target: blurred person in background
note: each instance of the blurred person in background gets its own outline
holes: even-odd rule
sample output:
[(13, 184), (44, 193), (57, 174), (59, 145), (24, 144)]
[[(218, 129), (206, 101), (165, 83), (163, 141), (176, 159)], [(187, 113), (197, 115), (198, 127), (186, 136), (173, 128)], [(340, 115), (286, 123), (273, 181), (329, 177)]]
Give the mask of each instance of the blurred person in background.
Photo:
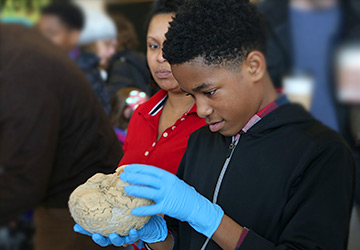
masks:
[[(56, 2), (44, 7), (42, 10), (40, 19), (37, 26), (41, 33), (55, 44), (68, 53), (71, 58), (76, 61), (79, 67), (83, 70), (103, 107), (108, 115), (110, 111), (110, 98), (106, 88), (104, 79), (101, 76), (99, 66), (102, 62), (106, 62), (109, 56), (107, 47), (103, 40), (95, 42), (96, 36), (106, 36), (115, 37), (116, 33), (110, 20), (102, 15), (89, 14), (85, 15), (82, 9), (75, 4), (64, 2)], [(81, 43), (88, 44), (81, 49), (78, 48), (80, 37), (82, 39)], [(102, 61), (96, 53), (103, 56)], [(94, 18), (98, 18), (98, 24)], [(102, 32), (101, 29), (107, 29)], [(95, 34), (88, 34), (93, 32)]]
[(115, 23), (107, 13), (98, 10), (90, 9), (83, 8), (84, 13), (85, 17), (85, 26), (80, 35), (79, 44), (84, 51), (89, 52), (95, 55), (99, 59), (98, 65), (99, 69), (102, 69), (101, 73), (103, 80), (107, 80), (107, 74), (105, 70), (108, 66), (109, 61), (116, 52), (117, 42), (117, 31)]
[(258, 5), (267, 19), (269, 26), (269, 37), (267, 57), (268, 62), (267, 66), (271, 77), (276, 87), (282, 88), (282, 79), (285, 74), (302, 71), (310, 74), (314, 81), (314, 87), (311, 102), (310, 112), (319, 120), (334, 130), (342, 132), (348, 130), (343, 118), (339, 116), (335, 98), (335, 91), (333, 71), (332, 72), (334, 52), (338, 45), (351, 36), (354, 36), (359, 28), (359, 20), (356, 14), (351, 10), (350, 0), (266, 0)]
[(74, 222), (70, 215), (67, 203), (71, 192), (95, 173), (113, 173), (122, 155), (122, 149), (104, 111), (82, 72), (69, 57), (34, 30), (13, 24), (0, 24), (0, 163), (0, 224), (4, 226), (29, 209), (35, 209), (34, 217), (36, 229), (35, 240), (35, 250), (62, 250), (101, 249), (86, 238), (73, 233), (72, 229)]
[(105, 84), (107, 77), (106, 69), (108, 64), (108, 62), (115, 52), (117, 32), (113, 20), (105, 13), (101, 11), (89, 9), (82, 9), (85, 17), (85, 26), (81, 33), (80, 38), (78, 43), (80, 47), (80, 54), (74, 59), (77, 63), (84, 71), (91, 83), (93, 88), (100, 100), (107, 114), (110, 112), (110, 96)]
[(349, 111), (349, 125), (352, 138), (355, 158), (357, 162), (357, 181), (355, 205), (353, 210), (350, 230), (348, 250), (355, 250), (360, 249), (360, 238), (359, 240), (360, 231), (360, 168), (359, 164), (360, 160), (360, 40), (354, 40), (343, 45), (337, 50), (335, 64), (336, 74), (337, 98), (343, 105), (348, 107)]
[[(313, 83), (310, 111), (315, 117), (326, 125), (342, 134), (352, 149), (356, 165), (356, 176), (355, 209), (352, 218), (352, 225), (358, 225), (354, 232), (354, 226), (350, 231), (349, 248), (355, 244), (360, 245), (357, 241), (360, 228), (359, 224), (360, 180), (360, 146), (356, 142), (356, 132), (360, 126), (360, 114), (356, 112), (356, 104), (339, 99), (339, 91), (337, 79), (337, 55), (338, 49), (349, 44), (360, 44), (360, 1), (353, 0), (267, 0), (257, 5), (266, 17), (269, 25), (269, 38), (266, 58), (268, 63), (267, 68), (276, 87), (282, 88), (282, 77), (290, 72), (300, 71), (307, 72), (311, 76)], [(356, 247), (348, 249), (359, 249)]]
[[(312, 93), (310, 111), (312, 115), (326, 125), (342, 134), (352, 147), (354, 144), (353, 139), (350, 134), (349, 113), (349, 105), (342, 103), (336, 98), (335, 61), (335, 53), (342, 44), (358, 40), (360, 36), (360, 21), (359, 14), (355, 11), (360, 2), (351, 0), (267, 0), (262, 2), (258, 6), (267, 19), (269, 27), (269, 38), (266, 58), (268, 62), (267, 67), (275, 86), (281, 89), (283, 77), (287, 74), (297, 72), (305, 72), (311, 76), (314, 84)], [(360, 187), (357, 193), (357, 200), (360, 200)]]
[(108, 72), (107, 87), (112, 98), (119, 89), (129, 87), (137, 88), (143, 91), (148, 95), (150, 95), (149, 83), (150, 73), (146, 63), (146, 56), (137, 50), (139, 42), (133, 25), (126, 17), (121, 14), (112, 14), (111, 17), (115, 21), (117, 29), (117, 46), (115, 55), (110, 60), (108, 68)]
[(113, 127), (118, 138), (123, 147), (124, 144), (130, 119), (133, 113), (138, 106), (146, 101), (148, 97), (145, 92), (141, 91), (140, 89), (132, 88), (120, 88), (116, 93), (112, 100), (111, 105), (111, 111), (109, 116), (110, 122)]
[(76, 48), (79, 40), (81, 31), (84, 25), (84, 19), (83, 14), (80, 8), (76, 5), (69, 3), (65, 2), (63, 3), (54, 3), (46, 6), (42, 9), (40, 18), (37, 24), (37, 28), (39, 29), (42, 34), (66, 52), (71, 56), (71, 52)]

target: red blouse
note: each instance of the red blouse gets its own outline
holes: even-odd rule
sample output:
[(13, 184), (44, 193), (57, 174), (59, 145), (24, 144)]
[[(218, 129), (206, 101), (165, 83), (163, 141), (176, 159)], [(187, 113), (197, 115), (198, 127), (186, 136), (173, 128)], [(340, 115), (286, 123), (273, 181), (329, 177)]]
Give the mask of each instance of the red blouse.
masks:
[(195, 103), (190, 110), (185, 113), (170, 127), (165, 130), (157, 142), (159, 120), (162, 110), (167, 98), (167, 91), (161, 90), (145, 103), (139, 106), (135, 111), (131, 118), (129, 125), (126, 139), (124, 145), (124, 155), (119, 165), (123, 165), (137, 163), (151, 165), (161, 168), (175, 174), (185, 151), (190, 134), (206, 124), (205, 120), (197, 116)]

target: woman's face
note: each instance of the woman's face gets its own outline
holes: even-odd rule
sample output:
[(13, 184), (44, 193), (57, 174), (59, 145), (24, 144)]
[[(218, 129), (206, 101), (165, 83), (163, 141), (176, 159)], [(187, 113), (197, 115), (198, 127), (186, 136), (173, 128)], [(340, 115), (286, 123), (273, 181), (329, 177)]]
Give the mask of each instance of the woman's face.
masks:
[(109, 40), (99, 40), (95, 42), (96, 48), (96, 53), (97, 55), (100, 59), (100, 66), (105, 67), (106, 67), (108, 62), (113, 55), (115, 54), (116, 50), (117, 40), (113, 39)]
[(147, 59), (150, 70), (153, 77), (159, 87), (167, 91), (176, 92), (181, 92), (178, 83), (173, 76), (170, 65), (163, 57), (162, 47), (165, 40), (165, 35), (167, 32), (169, 27), (169, 23), (174, 15), (175, 14), (160, 14), (156, 15), (151, 19), (148, 30), (147, 37)]

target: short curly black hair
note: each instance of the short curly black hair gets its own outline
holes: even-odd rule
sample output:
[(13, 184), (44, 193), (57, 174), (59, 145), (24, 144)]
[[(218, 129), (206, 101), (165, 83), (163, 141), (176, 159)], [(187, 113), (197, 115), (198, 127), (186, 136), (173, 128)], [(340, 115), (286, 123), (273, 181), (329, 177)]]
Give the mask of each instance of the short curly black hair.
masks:
[(164, 58), (171, 64), (180, 64), (199, 59), (207, 65), (222, 66), (232, 69), (239, 68), (247, 56), (252, 51), (257, 50), (265, 54), (266, 42), (266, 24), (264, 18), (255, 5), (251, 4), (248, 0), (187, 0), (179, 10), (170, 25), (163, 48)]
[(77, 5), (70, 3), (66, 2), (60, 3), (61, 2), (57, 2), (48, 5), (43, 8), (42, 7), (41, 14), (44, 15), (53, 15), (58, 17), (67, 27), (72, 29), (81, 30), (84, 26), (85, 19), (82, 10)]

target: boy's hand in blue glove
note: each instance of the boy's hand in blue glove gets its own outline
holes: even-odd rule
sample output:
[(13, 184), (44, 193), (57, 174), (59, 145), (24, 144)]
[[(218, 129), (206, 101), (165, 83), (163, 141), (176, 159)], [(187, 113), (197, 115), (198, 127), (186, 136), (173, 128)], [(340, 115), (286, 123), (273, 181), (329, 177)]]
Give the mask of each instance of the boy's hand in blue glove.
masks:
[(164, 214), (182, 221), (187, 221), (194, 229), (208, 237), (211, 237), (220, 224), (224, 213), (220, 206), (212, 203), (206, 198), (201, 195), (192, 187), (187, 184), (176, 176), (164, 170), (152, 166), (136, 164), (125, 166), (124, 172), (119, 176), (122, 180), (133, 185), (125, 186), (125, 192), (130, 195), (150, 199), (157, 203), (153, 205), (140, 207), (132, 209), (132, 214), (136, 216), (144, 216), (160, 214)]
[(151, 217), (148, 223), (144, 225), (144, 227), (138, 230), (134, 229), (131, 229), (128, 236), (120, 236), (115, 233), (110, 234), (108, 238), (96, 233), (92, 234), (84, 229), (79, 225), (77, 223), (74, 227), (74, 231), (85, 235), (91, 236), (94, 242), (103, 247), (110, 245), (121, 246), (127, 244), (131, 244), (139, 240), (149, 243), (164, 241), (166, 239), (168, 232), (167, 226), (165, 220), (161, 217), (157, 215)]

